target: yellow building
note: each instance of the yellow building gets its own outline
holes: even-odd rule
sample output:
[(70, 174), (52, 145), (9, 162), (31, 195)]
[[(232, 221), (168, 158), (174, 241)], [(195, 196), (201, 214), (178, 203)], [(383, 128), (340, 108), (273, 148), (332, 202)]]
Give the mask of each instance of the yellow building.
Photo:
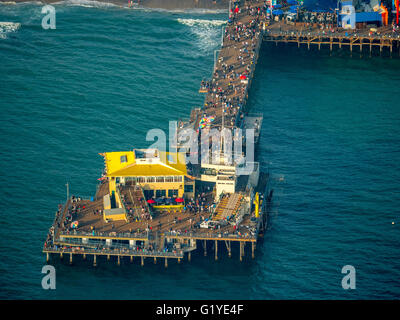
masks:
[(104, 158), (106, 175), (109, 179), (109, 185), (110, 195), (114, 195), (117, 204), (121, 204), (116, 191), (117, 184), (133, 184), (140, 185), (143, 189), (146, 198), (166, 196), (164, 197), (183, 197), (185, 189), (185, 178), (187, 172), (184, 153), (175, 153), (163, 152), (156, 149), (151, 149), (141, 150), (137, 149), (132, 151), (118, 152), (110, 152), (101, 154)]

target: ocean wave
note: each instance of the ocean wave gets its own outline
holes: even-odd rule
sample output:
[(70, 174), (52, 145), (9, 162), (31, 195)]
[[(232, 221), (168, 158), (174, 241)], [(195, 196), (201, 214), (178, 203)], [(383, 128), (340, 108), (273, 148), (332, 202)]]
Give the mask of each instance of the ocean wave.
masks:
[(175, 9), (155, 8), (146, 8), (142, 6), (136, 6), (136, 8), (140, 8), (149, 10), (154, 11), (166, 12), (173, 13), (197, 14), (217, 14), (228, 13), (228, 9), (209, 9), (203, 8), (179, 9)]
[(215, 49), (220, 46), (222, 31), (222, 26), (227, 22), (223, 20), (190, 19), (178, 18), (177, 21), (182, 24), (188, 26), (190, 29), (190, 33), (198, 40), (193, 43), (196, 48), (195, 52), (190, 53), (191, 56), (200, 56), (209, 55)]
[(52, 3), (56, 5), (77, 6), (91, 8), (103, 8), (118, 7), (120, 6), (112, 3), (92, 0), (64, 0), (62, 1)]
[(20, 27), (21, 25), (20, 23), (10, 22), (0, 22), (0, 39), (6, 39), (8, 34), (12, 32), (16, 32)]
[(182, 24), (189, 26), (201, 25), (206, 26), (221, 26), (227, 23), (226, 22), (225, 20), (215, 20), (197, 19), (190, 19), (178, 18), (177, 21)]
[[(226, 9), (205, 9), (200, 8), (184, 9), (175, 9), (153, 8), (147, 7), (140, 5), (135, 4), (129, 7), (128, 3), (124, 4), (118, 4), (104, 1), (88, 0), (63, 0), (55, 2), (49, 4), (51, 5), (55, 5), (76, 6), (92, 8), (120, 8), (134, 10), (138, 10), (148, 12), (160, 12), (173, 13), (196, 14), (218, 14), (227, 13)], [(20, 2), (10, 1), (0, 2), (0, 5), (17, 5), (15, 6), (24, 5), (44, 5), (47, 3), (37, 0), (39, 1), (26, 1)]]
[(22, 2), (8, 1), (0, 2), (0, 5), (8, 6), (9, 5), (16, 6), (21, 5), (19, 6), (26, 5), (44, 5), (45, 3), (41, 1), (26, 1)]

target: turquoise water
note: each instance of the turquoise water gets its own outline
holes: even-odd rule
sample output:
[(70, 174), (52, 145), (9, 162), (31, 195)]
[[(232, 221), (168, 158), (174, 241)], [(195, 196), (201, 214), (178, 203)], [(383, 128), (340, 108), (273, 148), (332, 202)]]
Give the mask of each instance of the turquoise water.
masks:
[[(272, 225), (263, 242), (258, 245), (256, 259), (251, 261), (248, 247), (246, 260), (240, 264), (236, 247), (230, 260), (221, 246), (219, 262), (215, 262), (212, 256), (195, 255), (190, 263), (171, 263), (166, 271), (160, 261), (156, 266), (149, 260), (143, 269), (137, 260), (133, 266), (126, 260), (120, 268), (113, 262), (100, 261), (99, 267), (93, 268), (91, 262), (77, 261), (71, 268), (67, 262), (52, 261), (57, 271), (57, 290), (47, 292), (41, 288), (41, 267), (46, 264), (41, 248), (58, 203), (65, 201), (65, 183), (69, 181), (71, 193), (87, 196), (93, 195), (104, 163), (98, 152), (149, 146), (144, 137), (148, 129), (157, 128), (168, 130), (168, 121), (187, 116), (192, 107), (201, 105), (204, 97), (197, 93), (200, 80), (210, 75), (213, 61), (213, 50), (218, 49), (221, 37), (221, 22), (227, 14), (218, 12), (175, 12), (126, 9), (102, 6), (92, 7), (72, 6), (64, 4), (57, 5), (57, 30), (42, 30), (40, 5), (0, 6), (0, 21), (19, 22), (22, 26), (3, 32), (0, 41), (0, 137), (0, 174), (2, 178), (0, 202), (1, 225), (0, 252), (0, 297), (11, 299), (107, 298), (112, 299), (361, 299), (400, 298), (400, 261), (399, 168), (400, 159), (399, 58), (349, 56), (346, 52), (317, 52), (282, 46), (263, 45), (249, 101), (252, 110), (264, 113), (264, 123), (258, 156), (264, 167), (273, 173), (275, 193)], [(357, 290), (346, 291), (341, 288), (341, 268), (349, 263), (357, 269)]]

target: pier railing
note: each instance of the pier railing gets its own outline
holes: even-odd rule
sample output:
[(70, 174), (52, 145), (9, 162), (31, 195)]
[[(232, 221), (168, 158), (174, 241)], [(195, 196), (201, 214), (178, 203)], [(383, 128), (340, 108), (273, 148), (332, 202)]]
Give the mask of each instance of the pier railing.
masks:
[(384, 33), (386, 34), (371, 34), (367, 31), (362, 31), (350, 32), (342, 31), (342, 32), (326, 30), (323, 31), (319, 30), (318, 31), (314, 30), (308, 30), (306, 28), (298, 30), (299, 29), (280, 30), (268, 29), (264, 31), (264, 35), (281, 36), (291, 36), (310, 37), (308, 36), (322, 37), (320, 38), (327, 37), (344, 38), (346, 39), (364, 37), (364, 38), (379, 39), (383, 39), (400, 40), (400, 34), (396, 33), (391, 34)]
[(219, 238), (223, 239), (228, 238), (234, 240), (247, 240), (252, 241), (257, 238), (257, 237), (256, 233), (252, 234), (249, 231), (246, 236), (246, 234), (235, 234), (224, 232), (219, 233), (207, 232), (197, 232), (193, 231), (185, 233), (184, 232), (172, 231), (173, 232), (168, 232), (164, 233), (165, 237), (177, 238), (181, 237), (185, 238), (200, 239), (206, 239), (204, 238), (212, 239)]
[(43, 247), (43, 252), (56, 253), (63, 253), (84, 254), (107, 255), (113, 255), (136, 256), (153, 257), (157, 256), (161, 257), (182, 258), (183, 256), (183, 249), (175, 252), (153, 251), (145, 250), (141, 251), (125, 249), (107, 249), (103, 248), (99, 249), (90, 249), (82, 247), (70, 247), (53, 245), (55, 246), (51, 246)]
[(112, 232), (100, 232), (94, 231), (90, 232), (73, 230), (70, 232), (61, 232), (59, 237), (63, 237), (80, 236), (89, 238), (93, 237), (116, 238), (143, 238), (143, 240), (147, 240), (148, 236), (148, 232), (147, 231), (141, 232), (126, 232), (122, 233)]

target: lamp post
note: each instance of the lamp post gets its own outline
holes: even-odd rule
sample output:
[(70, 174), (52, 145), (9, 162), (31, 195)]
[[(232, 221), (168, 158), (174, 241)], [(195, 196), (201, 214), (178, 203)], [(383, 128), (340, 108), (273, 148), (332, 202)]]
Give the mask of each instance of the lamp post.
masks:
[(69, 183), (67, 182), (65, 186), (66, 186), (67, 198), (67, 202), (69, 198)]

